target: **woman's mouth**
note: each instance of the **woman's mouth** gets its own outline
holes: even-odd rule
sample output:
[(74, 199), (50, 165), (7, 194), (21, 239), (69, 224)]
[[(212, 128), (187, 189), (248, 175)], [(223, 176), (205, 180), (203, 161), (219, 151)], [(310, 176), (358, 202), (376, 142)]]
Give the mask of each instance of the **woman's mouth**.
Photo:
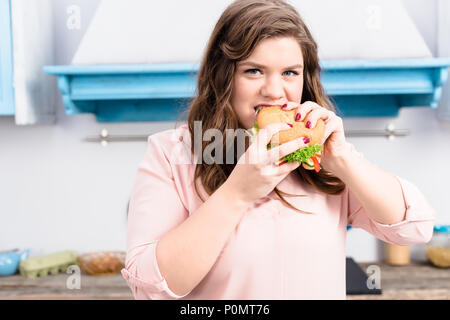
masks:
[(261, 109), (267, 107), (276, 106), (278, 105), (258, 105), (254, 107), (255, 113), (255, 114), (259, 114), (258, 113)]
[(257, 105), (259, 106), (255, 106), (254, 108), (256, 115), (262, 108), (266, 107), (269, 107), (269, 105)]
[(263, 106), (255, 106), (254, 109), (255, 113), (257, 114), (259, 111)]

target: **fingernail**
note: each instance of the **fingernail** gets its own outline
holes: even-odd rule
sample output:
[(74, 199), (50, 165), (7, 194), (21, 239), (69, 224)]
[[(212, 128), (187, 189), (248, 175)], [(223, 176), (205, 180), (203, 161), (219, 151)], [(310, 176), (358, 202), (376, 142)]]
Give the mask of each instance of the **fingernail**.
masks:
[(307, 121), (306, 126), (306, 128), (310, 129), (311, 127), (311, 122), (309, 121)]
[(288, 123), (287, 123), (292, 129), (293, 125)]
[(298, 121), (301, 119), (301, 115), (299, 112), (296, 116), (295, 120)]
[(308, 144), (310, 141), (311, 140), (307, 137), (306, 136), (303, 140), (305, 144)]
[(282, 110), (283, 109), (287, 108), (287, 104), (285, 104), (282, 106)]

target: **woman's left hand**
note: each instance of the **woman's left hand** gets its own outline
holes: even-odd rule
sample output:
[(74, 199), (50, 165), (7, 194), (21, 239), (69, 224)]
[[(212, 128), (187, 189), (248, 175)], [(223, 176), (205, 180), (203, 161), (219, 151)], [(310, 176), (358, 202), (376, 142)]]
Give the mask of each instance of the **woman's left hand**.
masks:
[(300, 114), (299, 118), (296, 118), (296, 121), (304, 121), (307, 128), (311, 129), (315, 127), (318, 120), (323, 118), (325, 125), (325, 131), (324, 136), (321, 142), (323, 146), (322, 154), (320, 159), (321, 165), (328, 171), (333, 172), (333, 165), (339, 160), (350, 153), (350, 146), (346, 141), (344, 131), (342, 118), (338, 117), (335, 113), (311, 101), (307, 101), (302, 104), (293, 102), (289, 102), (284, 110), (289, 110), (296, 109), (296, 115)]

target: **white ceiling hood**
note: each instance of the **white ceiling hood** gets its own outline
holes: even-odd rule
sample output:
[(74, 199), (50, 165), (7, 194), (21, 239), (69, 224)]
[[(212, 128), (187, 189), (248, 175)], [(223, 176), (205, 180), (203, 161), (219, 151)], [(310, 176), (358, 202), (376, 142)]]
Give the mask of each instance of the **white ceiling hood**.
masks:
[[(199, 62), (211, 32), (221, 13), (233, 1), (229, 0), (212, 1), (196, 0), (187, 1), (169, 0), (156, 2), (145, 0), (109, 0), (101, 2), (72, 60), (72, 64), (79, 65), (104, 64), (135, 64), (185, 62)], [(429, 58), (432, 54), (404, 7), (400, 0), (290, 0), (307, 24), (319, 46), (319, 59), (364, 59)]]

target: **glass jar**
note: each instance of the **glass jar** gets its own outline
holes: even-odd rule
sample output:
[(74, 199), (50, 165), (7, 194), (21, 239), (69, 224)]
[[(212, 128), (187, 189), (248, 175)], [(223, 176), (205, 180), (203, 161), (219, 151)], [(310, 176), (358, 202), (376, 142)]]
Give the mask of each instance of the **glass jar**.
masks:
[(427, 244), (426, 253), (428, 258), (434, 266), (446, 268), (450, 266), (450, 225), (435, 225), (433, 235), (429, 243)]

